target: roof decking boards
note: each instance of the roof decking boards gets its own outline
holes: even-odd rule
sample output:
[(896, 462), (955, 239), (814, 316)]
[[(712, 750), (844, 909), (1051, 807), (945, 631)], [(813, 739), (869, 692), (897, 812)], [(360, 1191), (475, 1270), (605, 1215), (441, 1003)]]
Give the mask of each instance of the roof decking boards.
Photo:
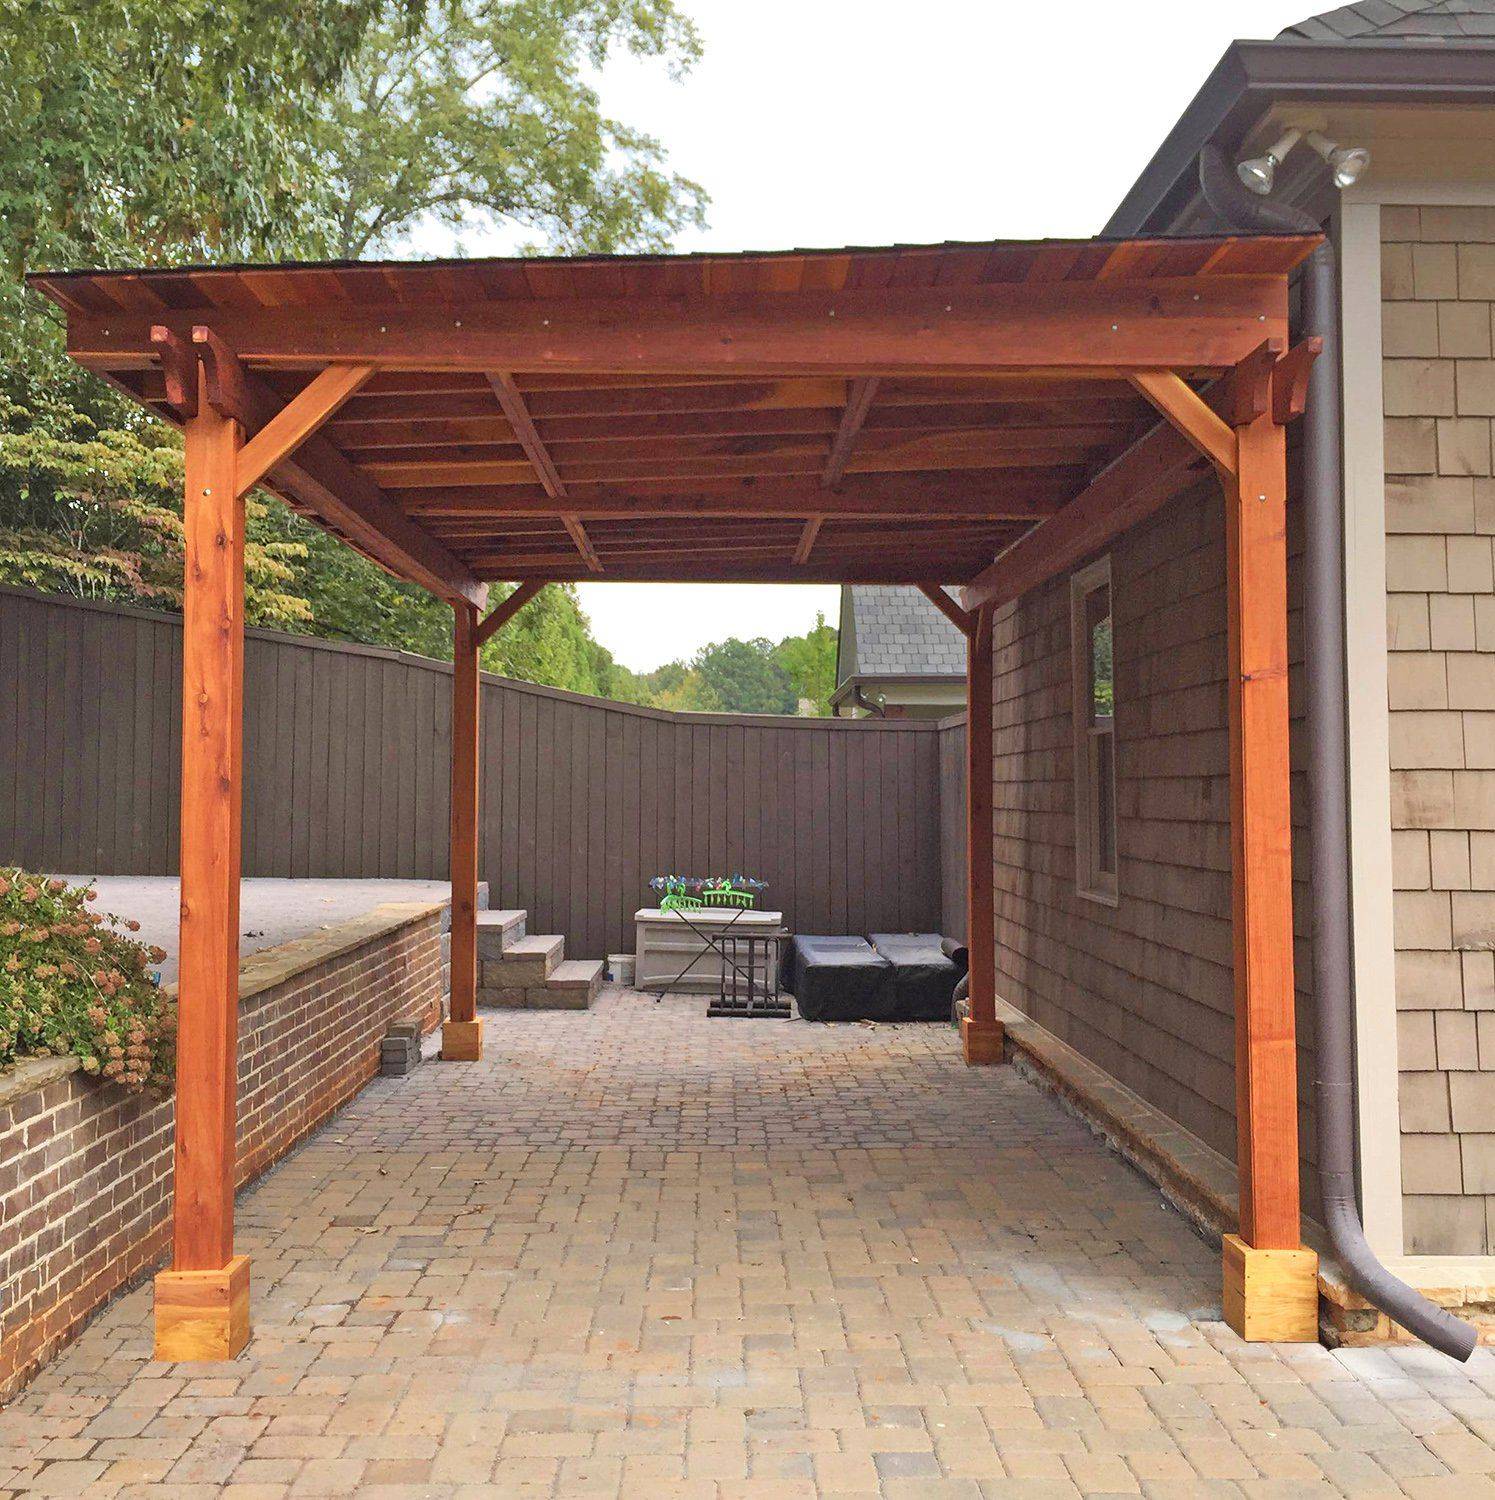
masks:
[(252, 432), (333, 363), (371, 368), (308, 446), (268, 472), (267, 487), (395, 569), (417, 553), (420, 580), (451, 595), (455, 579), (968, 582), (1018, 536), (1065, 505), (1158, 420), (1128, 381), (1128, 370), (1169, 369), (1199, 380), (1223, 374), (1269, 337), (1285, 339), (1286, 277), (1313, 242), (1286, 237), (976, 244), (767, 254), (369, 263), (37, 275), (31, 283), (67, 310), (72, 355), (168, 418), (173, 413), (153, 327), (188, 341), (202, 328), (249, 373)]

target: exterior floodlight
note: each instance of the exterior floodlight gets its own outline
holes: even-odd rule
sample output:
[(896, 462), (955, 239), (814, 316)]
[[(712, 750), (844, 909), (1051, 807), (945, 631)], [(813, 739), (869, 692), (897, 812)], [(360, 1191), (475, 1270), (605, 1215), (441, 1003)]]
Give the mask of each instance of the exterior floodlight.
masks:
[(1335, 186), (1342, 189), (1352, 186), (1370, 165), (1370, 153), (1366, 148), (1340, 146), (1316, 131), (1309, 131), (1306, 136), (1307, 141), (1321, 156), (1332, 170)]
[(1241, 161), (1236, 168), (1237, 174), (1244, 186), (1258, 195), (1267, 196), (1272, 190), (1276, 169), (1301, 138), (1302, 132), (1295, 128), (1289, 128), (1267, 152), (1260, 156)]
[(1264, 156), (1242, 160), (1236, 167), (1237, 174), (1243, 185), (1256, 194), (1263, 196), (1268, 195), (1272, 188), (1276, 162), (1270, 154)]

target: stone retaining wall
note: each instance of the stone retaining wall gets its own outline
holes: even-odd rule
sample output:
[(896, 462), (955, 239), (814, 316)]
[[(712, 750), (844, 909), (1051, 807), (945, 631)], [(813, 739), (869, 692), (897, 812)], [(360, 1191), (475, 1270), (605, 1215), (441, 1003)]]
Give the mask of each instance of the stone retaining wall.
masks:
[[(169, 1249), (174, 1106), (88, 1079), (71, 1058), (27, 1060), (0, 1078), (0, 1400), (12, 1393), (78, 1331), (93, 1312), (163, 1259)], [(424, 1032), (440, 1023), (447, 988), (443, 964), (444, 905), (382, 905), (361, 918), (249, 957), (240, 968), (239, 1186), (258, 1176), (360, 1090), (378, 1070), (380, 1037), (395, 1020), (419, 1020)]]

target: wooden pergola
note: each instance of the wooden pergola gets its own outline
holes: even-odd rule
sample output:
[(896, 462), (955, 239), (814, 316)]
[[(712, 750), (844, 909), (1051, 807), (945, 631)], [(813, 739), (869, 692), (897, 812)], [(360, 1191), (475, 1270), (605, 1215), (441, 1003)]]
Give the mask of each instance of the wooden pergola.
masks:
[[(963, 1038), (968, 1063), (1000, 1062), (1004, 1038), (995, 1007), (992, 716), (993, 611), (1093, 553), (1213, 468), (1223, 482), (1227, 519), (1240, 1229), (1226, 1255), (1226, 1311), (1251, 1336), (1314, 1337), (1311, 1255), (1300, 1246), (1289, 819), (1284, 425), (1301, 410), (1312, 348), (1288, 346), (1288, 277), (1317, 243), (1311, 236), (977, 244), (764, 254), (330, 264), (42, 274), (31, 283), (66, 311), (71, 356), (186, 432), (180, 979), (173, 1264), (155, 1283), (158, 1358), (229, 1358), (248, 1338), (248, 1264), (233, 1240), (245, 493), (262, 485), (383, 566), (450, 602), (455, 614), (451, 835), (451, 994), (443, 1057), (479, 1058), (482, 1026), (475, 1013), (479, 646), (547, 582), (561, 580), (888, 582), (920, 586), (967, 636), (970, 1011)], [(490, 580), (519, 586), (486, 615)], [(958, 606), (938, 585), (963, 585)]]

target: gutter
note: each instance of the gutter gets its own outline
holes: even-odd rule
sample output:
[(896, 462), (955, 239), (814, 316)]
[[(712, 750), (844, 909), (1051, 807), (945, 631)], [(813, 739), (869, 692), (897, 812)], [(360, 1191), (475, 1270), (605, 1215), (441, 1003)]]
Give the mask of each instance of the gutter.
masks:
[[(1304, 426), (1305, 582), (1303, 620), (1309, 754), (1310, 847), (1313, 900), (1312, 947), (1317, 1164), (1325, 1222), (1331, 1246), (1350, 1284), (1370, 1303), (1431, 1346), (1459, 1360), (1468, 1360), (1478, 1342), (1475, 1330), (1395, 1277), (1374, 1255), (1361, 1224), (1355, 1183), (1354, 996), (1351, 966), (1343, 544), (1342, 429), (1340, 401), (1338, 265), (1332, 241), (1324, 239), (1305, 265), (1301, 334), (1323, 338), (1323, 351), (1312, 367)], [(1248, 193), (1218, 146), (1207, 143), (1199, 153), (1198, 182), (1209, 208), (1229, 226), (1244, 233), (1322, 232), (1313, 215)]]

